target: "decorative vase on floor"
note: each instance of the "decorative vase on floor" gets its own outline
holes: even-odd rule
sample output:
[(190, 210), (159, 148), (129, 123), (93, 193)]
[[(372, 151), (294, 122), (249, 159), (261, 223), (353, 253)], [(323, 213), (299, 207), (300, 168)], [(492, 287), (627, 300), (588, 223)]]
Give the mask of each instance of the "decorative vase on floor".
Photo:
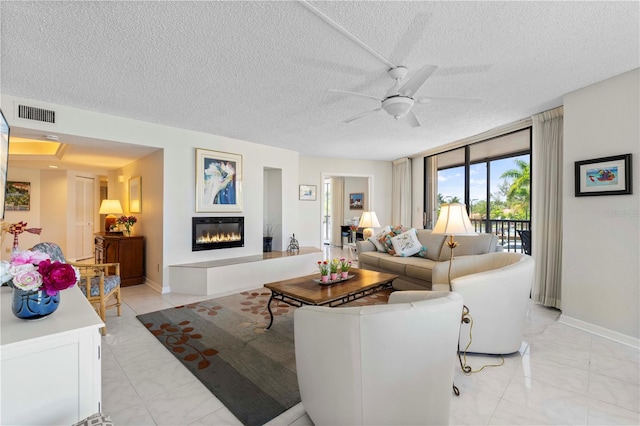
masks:
[(263, 239), (263, 252), (272, 252), (272, 245), (273, 237), (268, 236), (264, 236)]
[(60, 291), (53, 296), (49, 296), (44, 290), (28, 291), (13, 287), (12, 311), (16, 317), (28, 320), (34, 320), (43, 318), (53, 313), (58, 308), (60, 301)]

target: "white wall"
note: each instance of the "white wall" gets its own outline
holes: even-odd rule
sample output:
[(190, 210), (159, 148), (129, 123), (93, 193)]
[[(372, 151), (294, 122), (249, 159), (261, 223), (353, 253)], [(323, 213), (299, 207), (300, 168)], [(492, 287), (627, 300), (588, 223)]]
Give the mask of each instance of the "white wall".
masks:
[[(640, 70), (635, 70), (568, 94), (564, 97), (564, 144), (563, 227), (562, 316), (568, 321), (574, 320), (598, 327), (638, 339), (640, 335), (640, 219)], [(632, 153), (633, 195), (574, 197), (574, 162), (579, 160)]]
[[(147, 264), (155, 265), (160, 262), (163, 290), (168, 292), (170, 285), (167, 269), (169, 265), (252, 255), (262, 253), (263, 203), (263, 169), (268, 167), (282, 169), (282, 204), (287, 207), (283, 211), (281, 235), (290, 235), (300, 229), (298, 222), (298, 153), (240, 140), (181, 129), (26, 99), (2, 94), (1, 105), (9, 124), (13, 125), (15, 103), (20, 102), (56, 110), (59, 119), (55, 130), (43, 123), (28, 123), (31, 129), (83, 137), (163, 148), (162, 181), (163, 216), (161, 229), (151, 230), (144, 226), (145, 233), (158, 232), (162, 234), (162, 259), (147, 259)], [(196, 216), (208, 216), (212, 214), (195, 212), (195, 148), (200, 148), (241, 154), (243, 158), (242, 188), (243, 192), (243, 212), (222, 214), (228, 216), (245, 215), (245, 247), (211, 251), (191, 252), (191, 217)], [(149, 182), (143, 179), (143, 211), (148, 208), (145, 193)], [(109, 172), (110, 182), (114, 174)]]
[(364, 200), (376, 214), (381, 224), (389, 224), (391, 217), (390, 195), (392, 188), (392, 161), (377, 161), (311, 157), (300, 156), (299, 161), (299, 183), (301, 184), (317, 186), (317, 197), (315, 201), (297, 201), (299, 216), (299, 229), (296, 233), (301, 246), (310, 246), (321, 247), (322, 243), (321, 225), (322, 221), (322, 202), (321, 198), (323, 185), (322, 178), (323, 174), (343, 176), (347, 177), (354, 176), (365, 176), (371, 178), (372, 192), (368, 194), (369, 201)]

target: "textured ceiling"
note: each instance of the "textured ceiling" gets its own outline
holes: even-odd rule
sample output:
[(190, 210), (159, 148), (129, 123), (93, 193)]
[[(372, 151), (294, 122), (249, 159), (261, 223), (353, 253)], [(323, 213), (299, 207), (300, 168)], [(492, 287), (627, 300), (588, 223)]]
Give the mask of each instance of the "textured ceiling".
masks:
[(342, 120), (380, 105), (376, 100), (329, 93), (332, 88), (383, 96), (393, 83), (386, 73), (389, 67), (317, 17), (298, 2), (120, 2), (106, 1), (84, 2), (1, 2), (1, 93), (33, 99), (250, 141), (298, 151), (304, 155), (389, 160), (412, 154), (508, 124), (561, 104), (564, 94), (640, 66), (639, 2), (312, 2), (312, 4), (392, 62), (409, 67), (409, 76), (427, 63), (440, 67), (415, 95), (481, 99), (478, 103), (416, 105), (414, 109), (423, 127), (412, 128), (380, 111), (345, 125)]

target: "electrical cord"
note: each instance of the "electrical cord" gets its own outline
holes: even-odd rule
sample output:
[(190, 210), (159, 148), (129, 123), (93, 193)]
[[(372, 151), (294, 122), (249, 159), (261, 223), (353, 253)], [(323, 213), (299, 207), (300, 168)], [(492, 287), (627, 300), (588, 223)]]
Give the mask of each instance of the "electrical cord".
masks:
[(461, 322), (465, 323), (470, 325), (469, 332), (469, 342), (466, 346), (461, 357), (459, 342), (458, 345), (458, 356), (461, 368), (464, 374), (469, 375), (473, 373), (477, 373), (483, 370), (488, 367), (498, 367), (504, 365), (504, 358), (502, 354), (499, 355), (501, 360), (500, 364), (489, 364), (483, 365), (479, 370), (473, 370), (467, 363), (466, 354), (469, 348), (472, 343), (472, 339), (473, 319), (469, 312), (469, 308), (465, 305), (463, 305), (462, 319)]

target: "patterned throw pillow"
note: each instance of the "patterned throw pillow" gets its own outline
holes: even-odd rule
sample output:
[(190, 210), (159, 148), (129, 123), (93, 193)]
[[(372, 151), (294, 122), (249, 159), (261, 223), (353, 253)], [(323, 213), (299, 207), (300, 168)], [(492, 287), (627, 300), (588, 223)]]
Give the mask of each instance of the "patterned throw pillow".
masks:
[(375, 245), (378, 252), (386, 252), (386, 250), (383, 246), (379, 241), (380, 238), (385, 235), (389, 232), (391, 231), (391, 227), (387, 225), (372, 235), (368, 240)]
[(382, 245), (387, 253), (393, 256), (395, 253), (391, 239), (396, 236), (406, 231), (406, 230), (402, 225), (398, 225), (392, 229), (379, 239), (380, 244)]
[(396, 236), (391, 238), (392, 245), (395, 252), (395, 256), (406, 257), (412, 256), (420, 252), (422, 246), (416, 235), (416, 230), (412, 228)]

